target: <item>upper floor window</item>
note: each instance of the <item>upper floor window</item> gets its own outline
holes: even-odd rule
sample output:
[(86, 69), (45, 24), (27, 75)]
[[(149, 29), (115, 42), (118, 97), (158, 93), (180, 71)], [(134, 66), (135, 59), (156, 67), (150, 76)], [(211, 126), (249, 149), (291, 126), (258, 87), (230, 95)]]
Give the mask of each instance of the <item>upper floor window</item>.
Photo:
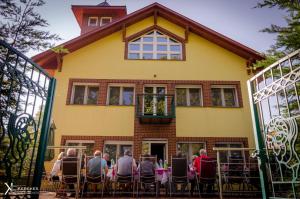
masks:
[(154, 30), (140, 37), (130, 41), (128, 44), (128, 59), (147, 59), (168, 60), (182, 60), (182, 44), (178, 41), (177, 40), (166, 35), (156, 30)]
[(88, 26), (97, 26), (98, 24), (98, 17), (89, 17), (88, 20)]
[(176, 105), (179, 106), (202, 106), (202, 94), (201, 87), (197, 86), (180, 86), (176, 87)]
[(108, 91), (108, 105), (133, 105), (134, 101), (134, 87), (132, 86), (124, 86), (110, 85)]
[(71, 104), (97, 104), (97, 102), (99, 91), (99, 85), (95, 84), (90, 84), (86, 85), (82, 84), (74, 84), (72, 90)]
[(112, 21), (112, 17), (101, 17), (100, 23), (100, 27), (101, 26), (105, 25), (111, 22)]
[(212, 86), (211, 89), (212, 104), (213, 106), (232, 107), (237, 107), (238, 105), (236, 86), (221, 86), (217, 85), (219, 86)]

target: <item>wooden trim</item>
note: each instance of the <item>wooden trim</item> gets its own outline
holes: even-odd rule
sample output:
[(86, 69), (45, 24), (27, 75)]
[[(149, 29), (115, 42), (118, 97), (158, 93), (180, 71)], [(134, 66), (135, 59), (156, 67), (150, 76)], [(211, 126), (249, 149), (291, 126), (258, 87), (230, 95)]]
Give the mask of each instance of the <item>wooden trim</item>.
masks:
[(168, 36), (173, 38), (177, 40), (182, 43), (184, 43), (185, 39), (169, 31), (168, 30), (161, 27), (157, 25), (152, 25), (154, 26), (151, 26), (140, 31), (134, 34), (129, 36), (126, 38), (126, 42), (128, 42), (133, 39), (143, 35), (153, 30), (157, 30), (167, 35)]
[[(198, 23), (168, 8), (158, 3), (154, 3), (134, 12), (112, 22), (106, 26), (103, 26), (82, 35), (78, 37), (68, 41), (62, 44), (72, 52), (95, 41), (100, 39), (117, 31), (121, 30), (124, 23), (129, 26), (141, 20), (153, 15), (154, 9), (158, 11), (160, 16), (180, 26), (184, 27), (189, 26), (189, 31), (194, 33), (236, 54), (246, 59), (252, 58), (256, 60), (264, 59), (264, 57), (254, 50), (221, 34)], [(55, 60), (55, 53), (50, 50), (48, 50), (31, 58), (39, 64), (44, 68), (51, 69), (57, 69), (57, 63)]]
[(124, 58), (126, 61), (128, 58), (128, 41), (125, 40), (125, 49), (124, 53), (125, 51)]
[(186, 47), (185, 43), (182, 43), (182, 61), (186, 61)]
[(189, 26), (186, 26), (185, 31), (185, 42), (187, 43), (188, 42), (189, 32)]
[(58, 72), (61, 72), (62, 71), (63, 59), (62, 55), (59, 53), (56, 55), (57, 63)]
[(123, 24), (122, 31), (122, 41), (125, 42), (126, 40), (126, 24)]
[(154, 10), (154, 25), (157, 25), (158, 11), (156, 10)]

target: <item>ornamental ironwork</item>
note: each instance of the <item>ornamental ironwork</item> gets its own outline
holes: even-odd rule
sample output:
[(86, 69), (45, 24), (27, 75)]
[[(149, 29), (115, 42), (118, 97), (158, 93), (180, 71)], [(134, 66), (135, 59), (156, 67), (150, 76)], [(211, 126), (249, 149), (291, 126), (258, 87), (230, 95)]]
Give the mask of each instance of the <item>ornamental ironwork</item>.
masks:
[(7, 193), (7, 186), (18, 186), (39, 188), (43, 169), (43, 164), (47, 137), (49, 130), (49, 124), (55, 83), (55, 79), (51, 77), (41, 68), (24, 55), (4, 42), (0, 40), (0, 197), (33, 197), (33, 190), (28, 190), (20, 195), (9, 191)]
[(257, 74), (248, 81), (248, 85), (253, 122), (254, 135), (256, 140), (256, 147), (260, 165), (260, 175), (262, 184), (263, 198), (300, 198), (300, 137), (299, 133), (300, 117), (300, 50), (298, 50), (283, 58)]

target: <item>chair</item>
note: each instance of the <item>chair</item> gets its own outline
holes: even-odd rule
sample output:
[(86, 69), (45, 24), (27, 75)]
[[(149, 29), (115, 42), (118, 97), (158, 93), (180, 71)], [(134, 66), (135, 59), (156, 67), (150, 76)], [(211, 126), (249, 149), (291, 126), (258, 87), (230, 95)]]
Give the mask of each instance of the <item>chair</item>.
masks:
[[(100, 160), (100, 174), (98, 175), (91, 175), (89, 171), (88, 164), (88, 162), (95, 156), (86, 156), (85, 159), (85, 176), (83, 185), (84, 189), (88, 190), (88, 186), (89, 184), (93, 185), (94, 191), (91, 193), (97, 193), (96, 190), (96, 186), (99, 184), (101, 184), (101, 196), (103, 197), (104, 190), (105, 178), (105, 174), (104, 176), (102, 172), (103, 172), (101, 162)], [(82, 191), (82, 195), (83, 197), (83, 193)]]
[(229, 163), (228, 178), (228, 182), (230, 186), (230, 187), (234, 187), (233, 184), (238, 184), (239, 186), (239, 191), (241, 190), (241, 186), (242, 186), (244, 190), (245, 179), (245, 175), (244, 177), (245, 172), (244, 171), (244, 167), (245, 163), (243, 158), (238, 156), (234, 157), (229, 157)]
[(203, 186), (206, 185), (206, 190), (207, 192), (210, 185), (213, 189), (216, 181), (217, 174), (216, 170), (216, 166), (217, 164), (215, 159), (207, 157), (207, 158), (202, 157), (200, 163), (200, 173), (197, 173), (196, 177), (198, 192), (199, 190), (199, 196), (203, 190)]
[[(78, 197), (79, 182), (79, 172), (80, 167), (78, 158), (76, 157), (66, 157), (62, 159), (62, 181), (61, 180), (62, 185), (66, 185), (70, 187), (70, 189), (74, 189), (75, 188), (74, 185), (76, 185), (75, 194), (76, 192), (76, 197)], [(65, 195), (65, 187), (63, 190), (63, 194)]]
[(188, 165), (187, 158), (185, 157), (172, 157), (171, 162), (171, 176), (169, 181), (170, 191), (170, 196), (172, 196), (172, 185), (173, 185), (175, 189), (178, 184), (182, 185), (180, 186), (189, 187), (187, 186), (189, 182), (188, 179)]
[(118, 193), (120, 193), (120, 185), (124, 186), (125, 187), (129, 185), (131, 189), (132, 186), (132, 193), (134, 198), (135, 187), (134, 180), (134, 172), (136, 172), (133, 168), (134, 160), (132, 157), (131, 171), (131, 175), (122, 175), (118, 174), (119, 160), (118, 158), (116, 165), (117, 165), (117, 171), (116, 180), (114, 188), (113, 196), (115, 196), (116, 189), (118, 188)]
[[(157, 181), (155, 175), (155, 168), (157, 157), (158, 156), (141, 156), (140, 159), (140, 163), (138, 171), (139, 171), (139, 178), (137, 186), (137, 195), (139, 198), (139, 186), (143, 187), (145, 188), (144, 192), (146, 192), (146, 187), (149, 187), (154, 186), (154, 189), (157, 197), (158, 193), (158, 186)], [(154, 170), (151, 173), (147, 170), (152, 169)], [(152, 168), (149, 168), (150, 167)]]

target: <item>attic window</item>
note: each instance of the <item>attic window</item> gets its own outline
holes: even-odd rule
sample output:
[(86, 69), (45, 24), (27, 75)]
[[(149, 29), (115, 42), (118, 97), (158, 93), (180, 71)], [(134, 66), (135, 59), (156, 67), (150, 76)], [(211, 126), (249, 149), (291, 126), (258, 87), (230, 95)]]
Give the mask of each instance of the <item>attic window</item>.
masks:
[(138, 59), (159, 60), (182, 60), (182, 44), (178, 41), (177, 40), (166, 35), (156, 30), (149, 32), (138, 38), (136, 38), (132, 40), (128, 43), (128, 59)]
[(111, 22), (112, 21), (112, 17), (101, 17), (100, 23), (100, 27), (101, 26), (105, 25)]
[(98, 24), (98, 17), (89, 17), (88, 20), (88, 26), (97, 26)]

